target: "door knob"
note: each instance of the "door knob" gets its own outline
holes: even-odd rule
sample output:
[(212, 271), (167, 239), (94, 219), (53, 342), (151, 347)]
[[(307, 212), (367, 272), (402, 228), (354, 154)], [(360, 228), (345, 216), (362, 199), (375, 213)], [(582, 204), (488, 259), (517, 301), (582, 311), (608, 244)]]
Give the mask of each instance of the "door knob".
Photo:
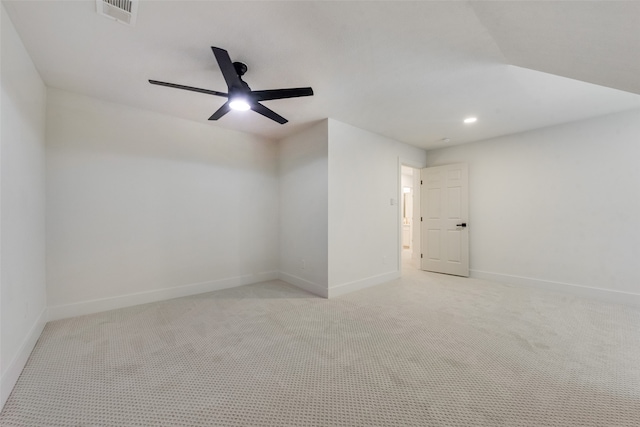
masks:
[(467, 225), (466, 223), (459, 223), (461, 224), (456, 224), (456, 227), (460, 227), (464, 228), (468, 226)]

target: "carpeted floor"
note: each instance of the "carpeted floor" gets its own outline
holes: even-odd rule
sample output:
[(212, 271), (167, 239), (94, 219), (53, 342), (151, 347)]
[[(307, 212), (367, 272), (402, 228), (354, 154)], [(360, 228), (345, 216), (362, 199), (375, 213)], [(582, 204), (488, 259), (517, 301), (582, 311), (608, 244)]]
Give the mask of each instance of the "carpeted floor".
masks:
[(1, 426), (413, 426), (640, 426), (640, 309), (481, 281), (408, 270), (402, 279), (331, 300), (320, 299), (280, 281), (276, 281), (48, 323), (0, 418)]

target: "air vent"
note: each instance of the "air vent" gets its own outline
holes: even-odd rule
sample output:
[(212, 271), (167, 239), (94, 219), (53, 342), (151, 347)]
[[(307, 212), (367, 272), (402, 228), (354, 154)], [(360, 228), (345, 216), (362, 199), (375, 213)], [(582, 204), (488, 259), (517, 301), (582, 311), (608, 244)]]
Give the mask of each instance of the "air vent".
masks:
[(97, 13), (125, 24), (133, 26), (135, 24), (138, 6), (138, 0), (96, 0)]

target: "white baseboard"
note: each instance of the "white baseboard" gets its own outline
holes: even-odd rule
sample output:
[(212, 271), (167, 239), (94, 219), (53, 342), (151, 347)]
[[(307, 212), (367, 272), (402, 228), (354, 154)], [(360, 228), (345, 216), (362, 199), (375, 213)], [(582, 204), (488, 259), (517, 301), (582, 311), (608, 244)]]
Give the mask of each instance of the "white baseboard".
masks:
[(329, 288), (329, 298), (331, 298), (353, 292), (362, 289), (378, 285), (398, 278), (401, 276), (400, 271), (394, 271), (358, 280), (334, 286)]
[(49, 321), (89, 314), (154, 302), (188, 296), (261, 282), (279, 279), (278, 271), (272, 271), (248, 275), (222, 279), (188, 285), (165, 289), (137, 293), (108, 298), (99, 299), (49, 307), (48, 319)]
[(5, 372), (0, 378), (0, 411), (1, 411), (18, 379), (47, 322), (47, 309), (45, 308), (41, 312), (36, 321), (30, 330), (13, 360), (9, 364)]
[(284, 281), (290, 284), (300, 288), (313, 294), (320, 296), (324, 298), (328, 298), (328, 292), (327, 288), (307, 280), (291, 274), (280, 271), (279, 276), (280, 280)]
[(504, 274), (475, 270), (470, 270), (470, 275), (474, 278), (534, 288), (571, 294), (577, 296), (596, 299), (603, 301), (636, 306), (640, 306), (640, 294), (629, 293), (625, 292), (565, 283)]

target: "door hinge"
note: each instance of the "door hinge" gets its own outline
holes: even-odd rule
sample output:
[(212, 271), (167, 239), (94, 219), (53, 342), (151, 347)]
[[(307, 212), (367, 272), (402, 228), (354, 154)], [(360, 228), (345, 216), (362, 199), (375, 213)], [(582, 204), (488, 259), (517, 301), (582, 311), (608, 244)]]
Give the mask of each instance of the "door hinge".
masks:
[(423, 221), (423, 217), (420, 217), (420, 221), (422, 222)]
[(423, 184), (423, 180), (421, 180), (420, 182), (421, 186)]
[(421, 254), (421, 260), (423, 258), (423, 254)]

